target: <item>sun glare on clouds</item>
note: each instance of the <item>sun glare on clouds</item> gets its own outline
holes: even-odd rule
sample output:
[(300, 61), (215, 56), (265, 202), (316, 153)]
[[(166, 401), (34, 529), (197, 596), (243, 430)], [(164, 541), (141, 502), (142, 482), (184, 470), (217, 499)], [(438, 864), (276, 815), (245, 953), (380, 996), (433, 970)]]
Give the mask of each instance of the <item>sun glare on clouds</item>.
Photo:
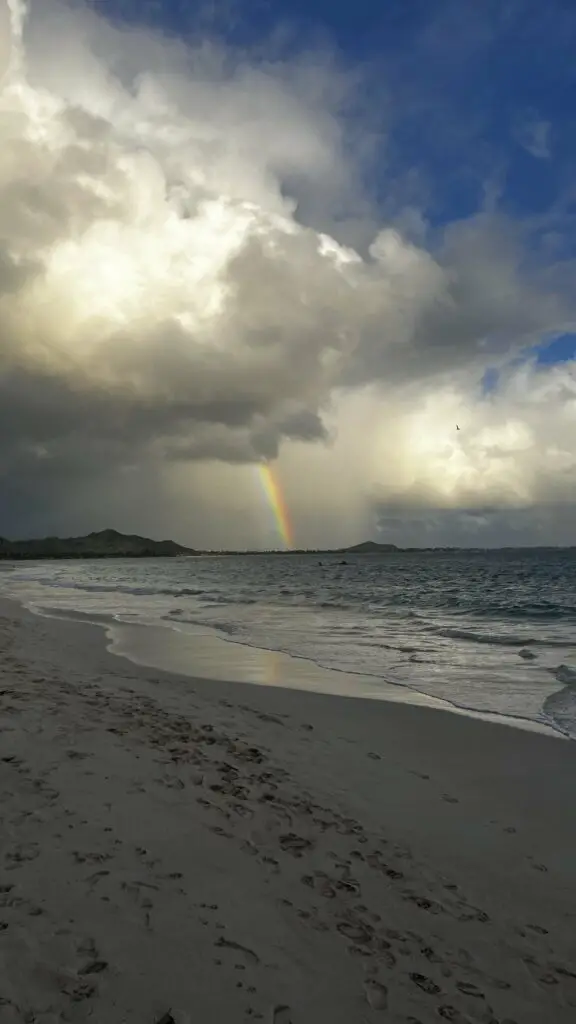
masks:
[[(545, 334), (574, 320), (572, 300), (549, 267), (525, 277), (525, 252), (508, 222), (484, 211), (431, 244), (424, 215), (418, 214), (418, 243), (400, 227), (412, 220), (402, 208), (386, 222), (363, 188), (363, 166), (357, 165), (342, 102), (350, 83), (335, 61), (265, 61), (195, 38), (187, 46), (138, 30), (120, 30), (80, 6), (52, 0), (31, 3), (21, 45), (22, 0), (10, 0), (13, 28), (10, 35), (7, 0), (0, 0), (0, 267), (2, 465), (16, 491), (50, 490), (40, 462), (62, 471), (51, 498), (59, 515), (90, 450), (98, 501), (110, 491), (97, 481), (135, 466), (158, 478), (158, 521), (171, 531), (169, 477), (179, 496), (188, 479), (191, 501), (207, 486), (186, 541), (208, 545), (263, 542), (260, 510), (240, 527), (226, 512), (225, 492), (246, 472), (242, 509), (249, 507), (254, 466), (279, 460), (288, 510), (300, 543), (362, 540), (374, 510), (389, 502), (454, 509), (488, 502), (536, 504), (556, 494), (566, 499), (574, 456), (574, 365), (536, 370), (531, 363), (504, 372), (495, 395), (481, 395), (479, 384), (488, 359), (505, 366)], [(361, 224), (357, 242), (350, 225)]]

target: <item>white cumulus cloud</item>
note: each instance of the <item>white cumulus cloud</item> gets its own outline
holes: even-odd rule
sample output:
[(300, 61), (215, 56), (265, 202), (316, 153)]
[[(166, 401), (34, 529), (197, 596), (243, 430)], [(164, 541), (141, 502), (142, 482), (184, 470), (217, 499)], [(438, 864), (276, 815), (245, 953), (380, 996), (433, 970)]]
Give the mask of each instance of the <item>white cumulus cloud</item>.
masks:
[(358, 106), (357, 80), (325, 53), (266, 59), (197, 37), (185, 43), (111, 24), (75, 2), (0, 0), (0, 466), (5, 497), (1, 533), (94, 528), (106, 524), (174, 533), (193, 544), (230, 545), (270, 543), (252, 468), (260, 459), (277, 459), (301, 544), (338, 544), (402, 520), (410, 538), (431, 509), (441, 539), (443, 515), (461, 511), (479, 532), (494, 522), (494, 511), (573, 501), (574, 381), (572, 368), (506, 370), (497, 395), (482, 396), (478, 382), (488, 365), (505, 366), (547, 333), (571, 328), (574, 312), (565, 269), (535, 261), (518, 225), (487, 211), (433, 236), (420, 213), (417, 245), (403, 228), (416, 214), (400, 209), (385, 223), (362, 183), (372, 140)]

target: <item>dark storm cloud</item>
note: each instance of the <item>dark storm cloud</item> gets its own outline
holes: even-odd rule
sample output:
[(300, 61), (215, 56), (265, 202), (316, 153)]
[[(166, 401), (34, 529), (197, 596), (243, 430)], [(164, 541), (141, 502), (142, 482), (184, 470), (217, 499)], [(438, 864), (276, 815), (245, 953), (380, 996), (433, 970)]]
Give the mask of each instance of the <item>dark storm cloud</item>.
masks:
[[(357, 81), (328, 58), (258, 59), (194, 38), (187, 47), (141, 31), (120, 31), (77, 6), (45, 1), (31, 5), (21, 66), (14, 64), (0, 91), (0, 465), (4, 498), (0, 532), (14, 532), (26, 506), (46, 504), (51, 522), (75, 508), (110, 509), (109, 490), (129, 491), (135, 479), (156, 479), (157, 505), (164, 515), (166, 472), (179, 481), (185, 468), (220, 462), (223, 481), (234, 468), (294, 451), (307, 517), (334, 499), (314, 470), (320, 446), (338, 463), (337, 477), (354, 476), (354, 522), (365, 523), (358, 496), (369, 506), (386, 495), (404, 496), (404, 508), (425, 500), (431, 507), (505, 501), (510, 488), (528, 502), (545, 490), (569, 494), (572, 444), (564, 437), (573, 398), (569, 381), (555, 391), (557, 405), (548, 420), (541, 412), (548, 393), (535, 375), (511, 377), (497, 410), (478, 403), (475, 388), (486, 363), (506, 364), (547, 331), (565, 329), (575, 316), (566, 268), (527, 259), (527, 238), (506, 218), (486, 212), (431, 236), (424, 217), (400, 210), (382, 225), (360, 183), (373, 146), (344, 116), (357, 107)], [(474, 410), (466, 441), (453, 453), (437, 425), (467, 405)], [(425, 433), (441, 447), (419, 449), (413, 428), (424, 407), (434, 409)], [(200, 473), (190, 468), (190, 486), (202, 491)]]

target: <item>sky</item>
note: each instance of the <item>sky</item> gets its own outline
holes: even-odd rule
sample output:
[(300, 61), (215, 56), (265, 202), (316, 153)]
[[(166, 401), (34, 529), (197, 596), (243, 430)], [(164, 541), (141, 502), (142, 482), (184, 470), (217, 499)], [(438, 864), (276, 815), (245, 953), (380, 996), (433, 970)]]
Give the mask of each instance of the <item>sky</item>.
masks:
[(369, 538), (407, 546), (576, 544), (576, 126), (575, 5), (567, 0), (457, 0), (336, 3), (325, 0), (190, 4), (181, 0), (0, 0), (0, 536), (84, 533), (108, 527), (181, 541), (200, 548), (270, 548), (282, 543), (257, 467), (272, 466), (298, 547), (344, 546)]

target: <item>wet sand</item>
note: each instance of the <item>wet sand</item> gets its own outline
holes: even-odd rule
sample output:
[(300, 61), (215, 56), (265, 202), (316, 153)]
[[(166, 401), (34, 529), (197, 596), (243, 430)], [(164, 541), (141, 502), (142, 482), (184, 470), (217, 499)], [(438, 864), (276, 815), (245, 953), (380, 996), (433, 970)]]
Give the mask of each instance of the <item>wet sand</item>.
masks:
[(34, 617), (9, 601), (0, 603), (0, 1022), (94, 1021), (103, 1024), (201, 1024), (264, 1021), (271, 1024), (481, 1022), (485, 1024), (560, 1024), (576, 1019), (576, 814), (576, 745), (561, 740), (425, 708), (245, 684), (191, 680), (134, 664), (106, 652), (101, 628)]

